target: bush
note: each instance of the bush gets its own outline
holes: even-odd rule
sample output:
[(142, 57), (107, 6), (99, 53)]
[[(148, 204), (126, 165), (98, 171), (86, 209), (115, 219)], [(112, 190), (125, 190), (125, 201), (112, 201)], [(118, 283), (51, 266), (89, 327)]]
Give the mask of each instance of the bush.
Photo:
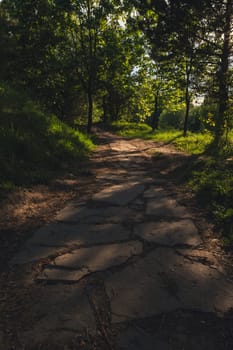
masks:
[(168, 130), (169, 129), (173, 129), (182, 130), (184, 122), (184, 114), (185, 112), (182, 108), (182, 110), (175, 112), (169, 111), (165, 111), (161, 114), (159, 124), (159, 128)]
[(195, 172), (194, 170), (189, 184), (193, 189), (196, 194), (199, 201), (205, 208), (207, 208), (222, 231), (225, 243), (229, 244), (233, 244), (233, 171), (233, 162), (225, 159), (218, 160), (211, 158), (209, 160), (201, 161), (199, 160), (195, 165)]
[(129, 138), (139, 138), (145, 136), (146, 136), (152, 132), (152, 128), (148, 125), (143, 123), (136, 123), (123, 121), (119, 121), (117, 122), (113, 122), (111, 125), (111, 129), (121, 135)]

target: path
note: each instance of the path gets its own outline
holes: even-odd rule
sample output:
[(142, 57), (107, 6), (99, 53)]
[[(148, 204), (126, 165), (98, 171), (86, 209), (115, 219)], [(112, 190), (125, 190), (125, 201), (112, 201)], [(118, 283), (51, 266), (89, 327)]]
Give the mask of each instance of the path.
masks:
[[(167, 147), (158, 147), (153, 142), (136, 140), (128, 141), (105, 133), (93, 159), (95, 170), (96, 191), (72, 202), (61, 211), (50, 224), (38, 230), (14, 258), (11, 264), (23, 279), (25, 288), (31, 292), (21, 299), (27, 304), (19, 307), (23, 314), (24, 326), (19, 327), (17, 338), (22, 349), (77, 349), (160, 350), (197, 349), (201, 350), (230, 349), (231, 334), (226, 333), (231, 321), (230, 312), (233, 305), (233, 284), (227, 277), (223, 266), (219, 263), (214, 254), (209, 251), (197, 224), (198, 219), (190, 209), (177, 201), (171, 177), (167, 176), (185, 156)], [(154, 162), (150, 156), (154, 151), (160, 152)]]

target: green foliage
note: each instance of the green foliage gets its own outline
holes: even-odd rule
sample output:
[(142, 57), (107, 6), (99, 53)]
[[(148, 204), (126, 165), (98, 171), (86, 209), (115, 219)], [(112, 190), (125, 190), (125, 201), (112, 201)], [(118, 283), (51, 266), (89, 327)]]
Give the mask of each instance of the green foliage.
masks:
[(13, 89), (5, 84), (0, 84), (0, 91), (0, 165), (1, 169), (0, 182), (5, 189), (15, 185), (27, 184), (44, 181), (51, 175), (53, 171), (61, 169), (71, 161), (75, 161), (82, 162), (88, 155), (93, 146), (92, 142), (88, 137), (66, 125), (53, 115), (48, 115), (41, 110), (39, 105), (28, 99), (27, 95)]
[[(203, 104), (199, 106), (191, 106), (190, 111), (188, 125), (188, 129), (192, 132), (205, 132), (205, 130), (212, 132), (214, 131), (214, 120), (217, 113), (217, 109), (216, 104)], [(163, 112), (160, 117), (160, 121), (159, 126), (162, 129), (178, 129), (182, 130), (184, 121), (185, 109), (181, 109), (177, 111), (173, 111), (169, 109)]]
[(184, 120), (184, 109), (183, 109), (179, 111), (174, 111), (166, 110), (161, 114), (160, 119), (159, 126), (160, 128), (165, 130), (172, 129), (177, 129), (181, 130), (183, 126)]
[(223, 235), (224, 243), (228, 245), (233, 243), (233, 166), (233, 158), (217, 160), (213, 158), (199, 160), (195, 163), (193, 172), (189, 181), (189, 187), (190, 185), (196, 194), (199, 201), (204, 207), (208, 209), (217, 224), (221, 230)]
[(213, 103), (212, 104), (204, 103), (203, 105), (193, 108), (191, 111), (190, 119), (192, 119), (198, 121), (199, 121), (200, 129), (204, 129), (214, 132), (214, 129), (215, 125), (214, 120), (216, 119), (217, 111), (217, 105)]
[(150, 133), (152, 132), (152, 128), (146, 124), (142, 123), (134, 123), (122, 121), (117, 121), (119, 122), (113, 122), (111, 125), (112, 130), (117, 132), (119, 135), (130, 138), (147, 138)]

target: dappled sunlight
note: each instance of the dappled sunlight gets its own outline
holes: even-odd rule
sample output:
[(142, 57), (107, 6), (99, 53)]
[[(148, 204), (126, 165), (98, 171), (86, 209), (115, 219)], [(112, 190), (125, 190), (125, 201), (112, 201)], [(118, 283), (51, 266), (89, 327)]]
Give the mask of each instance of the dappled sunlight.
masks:
[(89, 274), (95, 272), (107, 270), (109, 268), (120, 265), (126, 262), (130, 257), (138, 255), (142, 253), (142, 243), (135, 241), (130, 241), (132, 242), (109, 244), (85, 248), (81, 248), (78, 250), (72, 250), (72, 252), (59, 256), (54, 260), (54, 264), (48, 265), (41, 276), (48, 280), (56, 280), (65, 281), (63, 280), (77, 281)]
[[(220, 272), (207, 260), (206, 264), (200, 261), (195, 262), (178, 254), (174, 251), (168, 248), (160, 248), (150, 253), (143, 259), (121, 271), (114, 274), (107, 279), (107, 286), (108, 294), (111, 300), (113, 316), (113, 322), (120, 322), (157, 315), (163, 312), (170, 312), (179, 309), (193, 310), (207, 312), (215, 312), (224, 313), (233, 307), (233, 284), (226, 279), (224, 274)], [(188, 253), (192, 256), (192, 250)]]
[[(27, 243), (24, 250), (19, 253), (13, 260), (14, 263), (24, 263), (55, 255), (61, 251), (66, 251), (73, 247), (97, 244), (101, 244), (109, 242), (115, 242), (123, 240), (128, 240), (130, 234), (129, 230), (120, 224), (105, 223), (99, 224), (90, 224), (68, 225), (60, 223), (58, 224), (54, 223), (40, 229)], [(105, 222), (103, 218), (101, 222)]]
[(150, 0), (86, 0), (76, 1), (52, 0), (34, 1), (0, 0), (0, 41), (1, 45), (0, 90), (0, 348), (24, 350), (233, 350), (233, 344), (233, 212), (233, 44), (233, 0), (188, 1)]
[[(212, 253), (207, 249), (195, 221), (195, 215), (188, 206), (179, 204), (172, 188), (163, 174), (166, 170), (171, 177), (171, 170), (178, 160), (182, 163), (188, 156), (167, 145), (158, 145), (156, 149), (161, 151), (162, 157), (152, 160), (147, 142), (116, 140), (112, 150), (112, 144), (104, 146), (100, 159), (93, 157), (97, 170), (95, 177), (95, 190), (88, 197), (75, 199), (56, 215), (52, 222), (36, 231), (11, 263), (18, 266), (30, 264), (41, 267), (30, 274), (36, 290), (41, 296), (35, 300), (29, 311), (34, 319), (30, 331), (23, 335), (30, 340), (36, 329), (38, 335), (35, 340), (45, 342), (51, 335), (59, 333), (56, 339), (67, 339), (73, 332), (83, 332), (87, 326), (94, 333), (99, 321), (99, 317), (107, 318), (111, 326), (168, 315), (183, 310), (193, 315), (194, 312), (211, 313), (216, 317), (230, 311), (233, 307), (233, 283), (226, 278), (225, 270)], [(154, 142), (150, 141), (150, 145), (154, 146)]]

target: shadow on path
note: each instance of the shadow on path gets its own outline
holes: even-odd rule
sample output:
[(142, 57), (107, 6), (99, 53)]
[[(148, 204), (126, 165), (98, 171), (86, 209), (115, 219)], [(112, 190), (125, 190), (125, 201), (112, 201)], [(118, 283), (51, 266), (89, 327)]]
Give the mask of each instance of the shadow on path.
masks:
[[(151, 141), (127, 140), (104, 133), (99, 138), (100, 144), (93, 157), (93, 170), (95, 174), (95, 191), (71, 202), (54, 218), (50, 224), (36, 231), (11, 262), (16, 287), (7, 289), (12, 308), (3, 311), (3, 327), (9, 331), (0, 331), (0, 338), (5, 349), (9, 349), (13, 346), (18, 349), (109, 349), (128, 350), (172, 349), (217, 350), (233, 348), (232, 333), (233, 284), (224, 268), (213, 252), (209, 251), (201, 231), (196, 224), (197, 218), (190, 208), (179, 203), (176, 199), (174, 183), (177, 169), (189, 158), (167, 146), (159, 146)], [(162, 154), (158, 160), (150, 158), (154, 151)]]

